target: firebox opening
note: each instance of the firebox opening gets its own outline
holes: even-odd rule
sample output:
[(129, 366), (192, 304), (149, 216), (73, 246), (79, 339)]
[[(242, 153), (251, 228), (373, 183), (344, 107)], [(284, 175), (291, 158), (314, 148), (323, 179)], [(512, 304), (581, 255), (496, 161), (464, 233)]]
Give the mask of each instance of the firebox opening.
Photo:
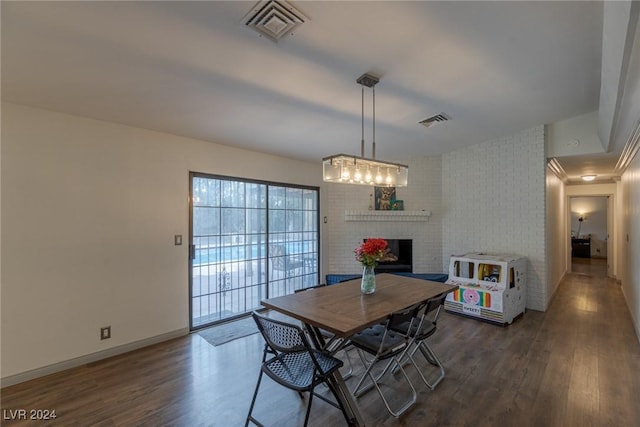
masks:
[(406, 272), (413, 273), (412, 258), (412, 239), (385, 239), (388, 244), (388, 248), (390, 253), (398, 259), (394, 261), (380, 261), (375, 269), (375, 273), (394, 272)]

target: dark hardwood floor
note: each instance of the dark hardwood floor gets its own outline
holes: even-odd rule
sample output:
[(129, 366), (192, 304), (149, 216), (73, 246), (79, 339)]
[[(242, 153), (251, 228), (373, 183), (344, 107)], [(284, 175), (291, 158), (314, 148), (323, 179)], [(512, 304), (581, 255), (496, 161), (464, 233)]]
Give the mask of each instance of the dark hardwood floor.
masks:
[(589, 275), (594, 276), (606, 276), (607, 272), (607, 262), (608, 262), (606, 258), (583, 258), (573, 257), (572, 260), (572, 271), (573, 273)]
[[(615, 282), (600, 275), (601, 268), (593, 274), (585, 270), (568, 275), (559, 288), (547, 313), (529, 311), (512, 325), (504, 328), (446, 313), (442, 315), (438, 331), (430, 341), (447, 369), (446, 379), (433, 391), (428, 390), (411, 368), (407, 368), (419, 392), (419, 402), (399, 419), (391, 418), (373, 391), (358, 400), (368, 426), (640, 426), (640, 347), (619, 286)], [(217, 347), (211, 346), (197, 333), (123, 355), (3, 389), (1, 406), (3, 411), (2, 426), (38, 426), (243, 426), (257, 377), (263, 344), (260, 334), (255, 334)], [(293, 426), (303, 424), (305, 403), (293, 393), (265, 378), (254, 414), (268, 426)], [(310, 425), (327, 427), (345, 424), (339, 411), (315, 398)], [(8, 420), (18, 410), (55, 410), (57, 418), (52, 421)]]

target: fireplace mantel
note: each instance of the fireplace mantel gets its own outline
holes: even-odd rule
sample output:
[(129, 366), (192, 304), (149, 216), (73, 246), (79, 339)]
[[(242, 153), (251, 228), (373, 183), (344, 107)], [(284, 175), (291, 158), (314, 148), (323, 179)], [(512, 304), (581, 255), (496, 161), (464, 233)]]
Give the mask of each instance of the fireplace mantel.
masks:
[(431, 211), (406, 211), (358, 210), (345, 210), (345, 221), (394, 221), (403, 222), (428, 221), (431, 215)]

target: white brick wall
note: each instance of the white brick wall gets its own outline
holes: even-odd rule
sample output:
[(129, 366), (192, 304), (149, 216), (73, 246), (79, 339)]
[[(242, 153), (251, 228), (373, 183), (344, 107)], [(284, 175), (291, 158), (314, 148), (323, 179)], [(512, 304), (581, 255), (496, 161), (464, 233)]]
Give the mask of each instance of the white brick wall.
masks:
[(344, 210), (368, 210), (373, 187), (335, 184), (328, 184), (324, 186), (323, 210), (328, 222), (324, 227), (325, 251), (324, 255), (327, 259), (325, 273), (361, 273), (361, 267), (354, 257), (353, 251), (364, 238), (371, 237), (413, 239), (413, 256), (414, 272), (419, 273), (443, 272), (442, 267), (442, 219), (441, 200), (442, 188), (441, 173), (442, 167), (441, 156), (412, 159), (404, 162), (409, 165), (409, 186), (396, 189), (396, 198), (404, 201), (405, 210), (422, 210), (431, 211), (432, 215), (427, 221), (411, 222), (372, 222), (344, 221)]
[(545, 310), (547, 299), (545, 253), (545, 171), (546, 165), (544, 149), (545, 133), (542, 125), (508, 137), (486, 142), (443, 155), (442, 167), (443, 175), (443, 268), (448, 267), (448, 257), (453, 254), (461, 254), (472, 251), (511, 253), (524, 256), (528, 258), (527, 273), (528, 285), (527, 308)]
[(545, 132), (542, 125), (508, 137), (482, 143), (438, 157), (410, 159), (409, 187), (397, 189), (397, 198), (404, 200), (406, 210), (432, 210), (432, 216), (425, 222), (344, 222), (344, 210), (367, 210), (373, 187), (328, 184), (323, 187), (323, 215), (327, 216), (328, 223), (323, 226), (323, 239), (324, 273), (360, 273), (361, 267), (354, 258), (353, 250), (365, 237), (400, 238), (413, 238), (414, 273), (448, 272), (449, 255), (475, 251), (511, 253), (528, 257), (528, 285), (527, 308), (544, 310), (549, 297), (546, 286), (547, 276), (545, 258), (545, 183), (546, 162), (544, 150)]

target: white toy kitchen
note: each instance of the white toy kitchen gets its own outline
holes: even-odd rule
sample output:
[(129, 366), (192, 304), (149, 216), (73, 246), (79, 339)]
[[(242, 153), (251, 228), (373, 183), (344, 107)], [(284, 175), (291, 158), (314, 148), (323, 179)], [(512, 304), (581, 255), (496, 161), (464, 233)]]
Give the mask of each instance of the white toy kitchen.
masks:
[(513, 320), (525, 312), (526, 302), (526, 258), (515, 255), (501, 254), (489, 254), (476, 252), (458, 256), (451, 256), (447, 283), (459, 286), (457, 290), (448, 294), (445, 303), (445, 310), (503, 325), (511, 324)]

